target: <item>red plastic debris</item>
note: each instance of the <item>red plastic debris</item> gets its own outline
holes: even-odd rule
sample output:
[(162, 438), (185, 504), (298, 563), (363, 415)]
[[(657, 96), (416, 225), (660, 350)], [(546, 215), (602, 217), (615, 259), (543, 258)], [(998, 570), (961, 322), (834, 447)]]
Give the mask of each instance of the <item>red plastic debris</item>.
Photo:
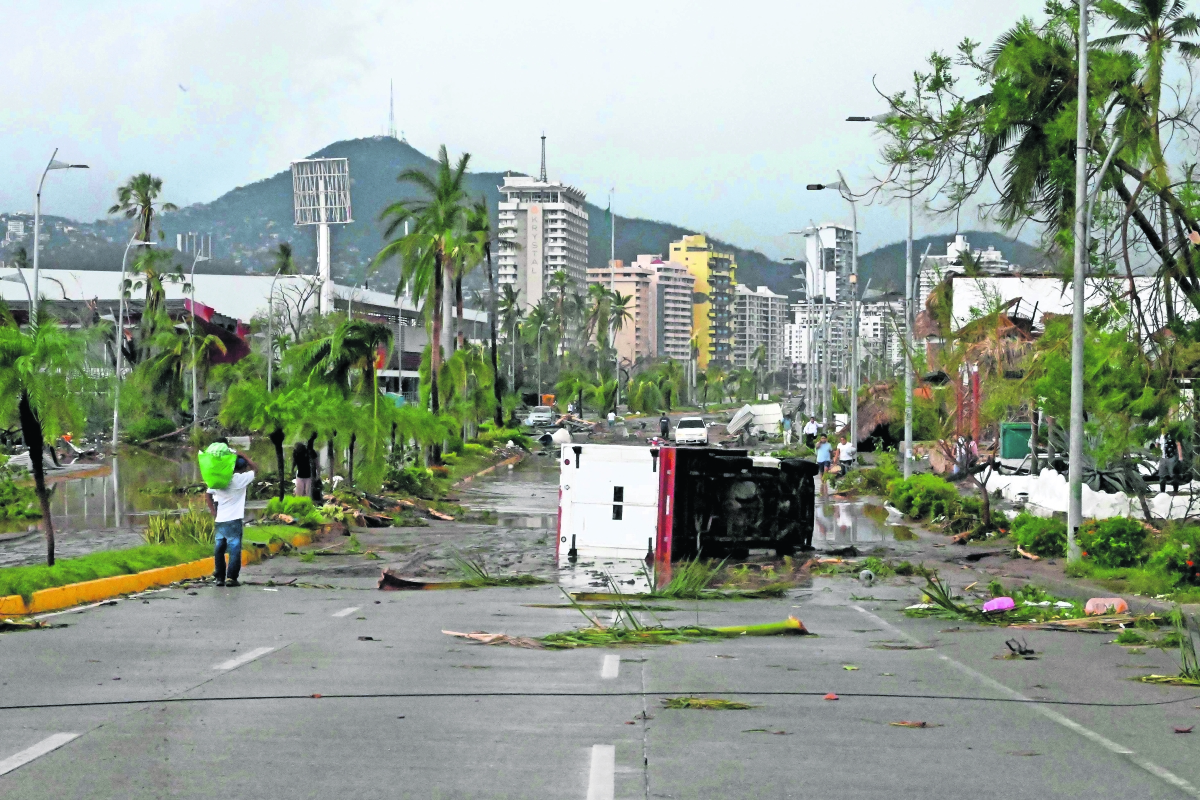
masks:
[(831, 692), (826, 694), (823, 699), (829, 701), (835, 701), (839, 699), (837, 694)]

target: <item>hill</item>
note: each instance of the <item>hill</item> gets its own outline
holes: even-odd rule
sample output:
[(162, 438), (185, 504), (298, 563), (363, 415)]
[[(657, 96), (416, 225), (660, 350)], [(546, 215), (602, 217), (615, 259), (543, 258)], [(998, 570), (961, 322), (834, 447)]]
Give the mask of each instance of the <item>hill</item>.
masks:
[[(900, 290), (904, 283), (906, 242), (900, 241), (876, 249), (859, 256), (859, 270), (863, 284), (869, 278), (872, 282), (872, 288)], [(1013, 240), (1001, 233), (973, 230), (960, 232), (975, 250), (985, 250), (989, 247), (995, 247), (1010, 263), (1028, 268), (1045, 265), (1047, 261), (1043, 253), (1037, 248), (1024, 242)], [(954, 240), (955, 233), (944, 233), (926, 236), (913, 241), (914, 268), (929, 245), (929, 255), (945, 255), (947, 243)]]

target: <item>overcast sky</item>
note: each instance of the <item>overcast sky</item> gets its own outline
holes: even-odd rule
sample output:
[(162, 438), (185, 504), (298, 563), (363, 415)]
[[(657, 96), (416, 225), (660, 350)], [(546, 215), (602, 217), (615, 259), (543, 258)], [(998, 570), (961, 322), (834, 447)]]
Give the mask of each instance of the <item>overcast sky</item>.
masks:
[[(477, 169), (537, 171), (541, 130), (547, 132), (550, 176), (577, 185), (602, 207), (614, 186), (618, 213), (672, 221), (779, 257), (797, 252), (787, 233), (814, 219), (850, 220), (846, 204), (831, 192), (805, 192), (805, 183), (834, 180), (840, 167), (853, 187), (865, 186), (878, 163), (870, 127), (842, 122), (847, 115), (882, 111), (872, 80), (888, 91), (905, 87), (931, 49), (949, 50), (965, 36), (989, 43), (1022, 14), (1039, 14), (1043, 0), (904, 0), (685, 2), (456, 2), (221, 0), (143, 4), (102, 0), (0, 2), (6, 35), (1, 49), (5, 157), (0, 162), (0, 210), (32, 210), (37, 177), (55, 145), (63, 159), (91, 164), (89, 173), (51, 173), (44, 195), (43, 211), (90, 221), (103, 215), (118, 183), (134, 172), (149, 171), (164, 179), (166, 198), (180, 205), (210, 201), (237, 186), (267, 177), (333, 141), (385, 132), (389, 79), (396, 80), (396, 121), (410, 143), (431, 156), (442, 142), (453, 152), (470, 151)], [(899, 207), (878, 207), (860, 213), (864, 250), (904, 237), (904, 215)], [(918, 233), (951, 229), (954, 221), (918, 221)]]

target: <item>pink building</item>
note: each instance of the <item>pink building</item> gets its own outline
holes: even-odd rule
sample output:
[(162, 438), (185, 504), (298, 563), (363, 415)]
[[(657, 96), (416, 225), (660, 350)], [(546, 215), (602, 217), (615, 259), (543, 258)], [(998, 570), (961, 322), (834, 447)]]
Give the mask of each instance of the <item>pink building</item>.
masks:
[(692, 298), (694, 278), (682, 264), (663, 260), (660, 255), (642, 254), (631, 265), (619, 260), (603, 267), (589, 267), (588, 284), (600, 284), (632, 298), (629, 309), (633, 319), (626, 322), (614, 339), (620, 357), (634, 363), (641, 358), (670, 358), (682, 361), (691, 359), (690, 343), (692, 336)]

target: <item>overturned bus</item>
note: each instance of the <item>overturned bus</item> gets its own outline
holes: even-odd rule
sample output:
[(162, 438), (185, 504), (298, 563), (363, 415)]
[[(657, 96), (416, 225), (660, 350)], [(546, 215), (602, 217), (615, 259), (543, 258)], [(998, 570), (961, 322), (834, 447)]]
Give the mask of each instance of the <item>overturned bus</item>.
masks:
[(560, 492), (557, 551), (570, 557), (581, 549), (600, 557), (653, 559), (657, 574), (670, 575), (670, 561), (700, 557), (743, 557), (752, 549), (771, 549), (780, 556), (811, 548), (814, 526), (816, 464), (810, 461), (747, 455), (746, 451), (683, 447), (643, 447), (594, 444), (565, 444), (560, 451)]

